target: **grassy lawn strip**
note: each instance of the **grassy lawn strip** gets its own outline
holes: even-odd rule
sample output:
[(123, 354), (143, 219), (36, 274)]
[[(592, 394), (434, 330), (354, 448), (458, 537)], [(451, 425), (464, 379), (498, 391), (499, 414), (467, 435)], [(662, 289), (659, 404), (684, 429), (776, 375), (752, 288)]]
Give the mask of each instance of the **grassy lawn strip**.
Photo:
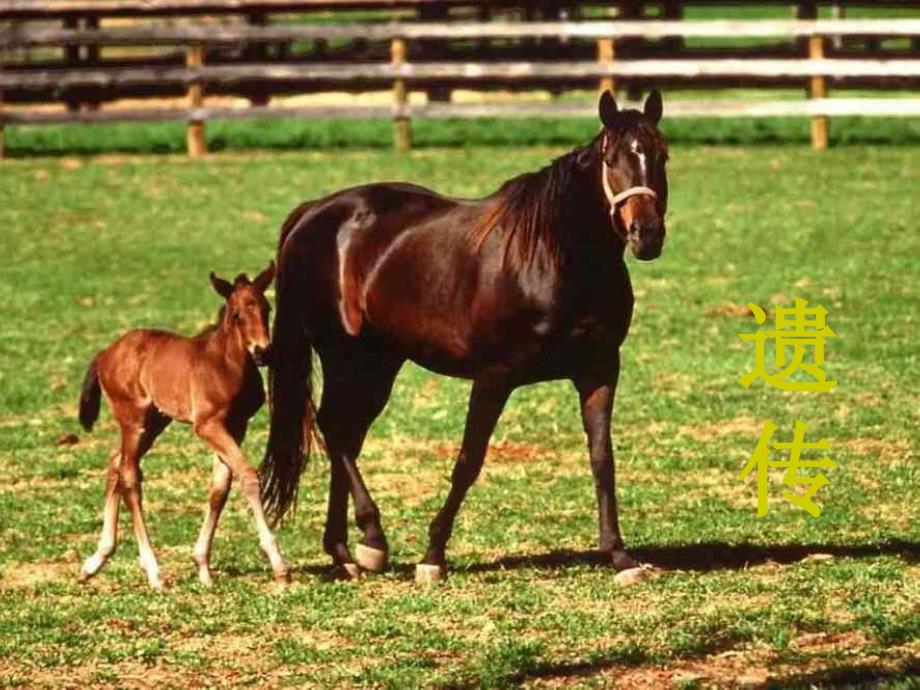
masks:
[[(564, 150), (562, 146), (426, 148), (401, 157), (373, 147), (338, 151), (225, 153), (195, 164), (178, 155), (21, 159), (4, 163), (0, 195), (5, 260), (0, 272), (0, 410), (0, 686), (185, 685), (536, 687), (749, 682), (827, 685), (863, 681), (910, 687), (916, 681), (920, 611), (916, 458), (920, 380), (916, 350), (919, 241), (914, 227), (918, 147), (845, 146), (819, 155), (797, 146), (709, 147), (677, 142), (672, 149), (669, 238), (661, 261), (630, 264), (638, 305), (625, 349), (614, 436), (623, 529), (629, 546), (664, 571), (652, 581), (623, 590), (591, 553), (596, 535), (594, 497), (573, 387), (561, 381), (516, 391), (500, 423), (482, 476), (461, 513), (449, 553), (453, 571), (443, 588), (419, 589), (412, 581), (412, 566), (424, 550), (427, 525), (446, 493), (452, 460), (461, 436), (469, 385), (405, 367), (389, 406), (372, 430), (362, 461), (392, 545), (393, 570), (357, 583), (326, 583), (327, 561), (320, 548), (327, 476), (326, 463), (317, 457), (307, 468), (298, 513), (278, 534), (297, 581), (287, 591), (275, 591), (242, 502), (234, 491), (216, 539), (214, 589), (198, 586), (190, 552), (204, 508), (210, 457), (185, 427), (170, 429), (144, 463), (147, 521), (170, 590), (159, 596), (146, 590), (126, 516), (118, 553), (88, 586), (75, 582), (79, 563), (94, 547), (100, 525), (104, 458), (116, 435), (107, 412), (91, 436), (79, 431), (74, 417), (81, 376), (93, 353), (126, 327), (152, 325), (190, 332), (213, 319), (218, 307), (206, 274), (254, 271), (271, 256), (282, 217), (299, 201), (372, 179), (409, 179), (458, 196), (480, 196), (520, 171), (534, 169)], [(828, 343), (827, 372), (841, 384), (828, 395), (799, 395), (737, 384), (752, 355), (735, 335), (755, 328), (745, 304), (788, 305), (796, 296), (824, 305), (837, 338)], [(755, 485), (737, 480), (767, 418), (788, 435), (796, 418), (809, 422), (815, 438), (828, 437), (837, 466), (817, 498), (824, 511), (816, 521), (784, 500), (776, 477), (767, 518), (757, 519)], [(244, 447), (256, 463), (266, 440), (266, 411), (257, 416)], [(57, 445), (66, 433), (79, 433), (76, 445)]]

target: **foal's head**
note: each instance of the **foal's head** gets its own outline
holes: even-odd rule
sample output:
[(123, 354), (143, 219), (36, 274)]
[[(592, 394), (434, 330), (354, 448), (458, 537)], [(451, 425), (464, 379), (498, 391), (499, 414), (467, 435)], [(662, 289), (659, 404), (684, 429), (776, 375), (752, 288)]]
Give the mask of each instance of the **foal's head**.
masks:
[(609, 90), (602, 94), (599, 103), (599, 115), (604, 127), (600, 139), (602, 163), (601, 180), (613, 224), (638, 259), (651, 260), (660, 256), (665, 236), (665, 216), (668, 198), (666, 167), (668, 156), (667, 142), (657, 127), (662, 115), (662, 99), (658, 91), (652, 91), (645, 102), (643, 111), (619, 109), (613, 96)]
[(246, 274), (239, 274), (232, 284), (211, 272), (210, 279), (215, 291), (227, 301), (222, 310), (224, 320), (221, 327), (230, 329), (238, 333), (246, 349), (250, 353), (257, 364), (264, 364), (270, 348), (270, 329), (269, 324), (270, 306), (264, 294), (265, 290), (272, 282), (275, 272), (275, 265), (273, 262), (251, 282)]

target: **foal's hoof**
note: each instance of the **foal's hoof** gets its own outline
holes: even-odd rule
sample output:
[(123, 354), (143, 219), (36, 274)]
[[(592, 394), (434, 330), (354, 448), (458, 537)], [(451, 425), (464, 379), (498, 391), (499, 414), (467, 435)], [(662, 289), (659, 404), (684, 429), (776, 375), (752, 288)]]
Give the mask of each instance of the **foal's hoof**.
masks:
[(374, 573), (380, 573), (386, 568), (388, 555), (386, 551), (358, 543), (355, 549), (354, 556), (355, 560), (360, 567), (367, 571)]
[(428, 585), (437, 583), (442, 581), (446, 578), (447, 570), (445, 566), (435, 565), (421, 563), (416, 565), (416, 570), (415, 579), (418, 584), (424, 584)]
[(617, 573), (615, 577), (615, 582), (621, 586), (629, 586), (643, 581), (649, 579), (653, 576), (653, 570), (648, 566), (640, 566), (623, 570)]

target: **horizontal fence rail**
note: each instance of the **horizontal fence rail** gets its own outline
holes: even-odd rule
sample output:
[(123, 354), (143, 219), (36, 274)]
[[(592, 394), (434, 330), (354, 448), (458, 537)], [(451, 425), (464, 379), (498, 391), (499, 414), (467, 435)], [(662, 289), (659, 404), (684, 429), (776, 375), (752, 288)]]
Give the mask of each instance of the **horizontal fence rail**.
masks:
[(0, 73), (0, 88), (70, 88), (82, 86), (104, 87), (155, 84), (163, 82), (188, 83), (200, 81), (213, 84), (260, 80), (383, 81), (402, 79), (413, 81), (456, 79), (461, 80), (531, 80), (535, 78), (664, 77), (684, 77), (707, 76), (777, 78), (786, 77), (868, 77), (891, 78), (920, 76), (920, 60), (771, 60), (713, 59), (709, 60), (636, 60), (606, 64), (585, 61), (464, 63), (454, 62), (410, 63), (399, 65), (375, 63), (330, 64), (326, 63), (306, 63), (279, 65), (257, 63), (190, 68), (184, 67), (155, 67), (59, 70), (25, 70)]
[[(178, 108), (155, 108), (118, 111), (8, 112), (4, 115), (5, 122), (11, 124), (40, 124), (130, 122), (188, 121), (230, 120), (254, 118), (269, 119), (295, 118), (376, 119), (390, 117), (448, 119), (470, 119), (488, 117), (517, 118), (544, 117), (596, 117), (596, 106), (577, 103), (520, 103), (502, 104), (444, 104), (406, 105), (397, 107), (383, 106), (312, 106), (292, 107), (276, 106)], [(668, 117), (751, 117), (842, 116), (867, 115), (893, 117), (920, 117), (920, 99), (888, 99), (836, 98), (805, 101), (769, 101), (749, 103), (720, 100), (674, 101), (667, 104)], [(642, 107), (639, 102), (623, 102), (624, 107)]]
[[(76, 13), (85, 15), (126, 16), (163, 15), (169, 14), (186, 15), (194, 13), (287, 12), (302, 11), (306, 9), (382, 9), (432, 7), (516, 7), (525, 3), (515, 0), (40, 0), (0, 0), (0, 18), (15, 17), (58, 17), (65, 13)], [(916, 0), (876, 0), (871, 4), (884, 8), (915, 8), (918, 4)], [(815, 7), (865, 5), (870, 3), (848, 0), (812, 0), (809, 4)], [(738, 5), (740, 0), (682, 0), (682, 5)], [(759, 5), (791, 6), (796, 4), (795, 0), (756, 0)]]
[[(618, 79), (652, 80), (710, 78), (785, 82), (799, 79), (808, 84), (808, 101), (670, 101), (668, 111), (672, 117), (798, 116), (811, 117), (813, 146), (826, 147), (828, 117), (841, 115), (920, 116), (920, 98), (827, 98), (828, 81), (856, 79), (915, 83), (920, 77), (920, 60), (913, 57), (876, 58), (826, 57), (824, 44), (832, 38), (911, 38), (914, 46), (920, 33), (920, 19), (818, 19), (814, 20), (605, 21), (413, 23), (371, 23), (268, 26), (253, 25), (121, 26), (81, 29), (23, 25), (0, 31), (0, 48), (63, 48), (70, 55), (91, 50), (92, 61), (60, 68), (7, 65), (0, 73), (0, 146), (3, 124), (184, 120), (189, 123), (189, 153), (204, 153), (204, 121), (264, 117), (394, 118), (398, 148), (409, 148), (411, 118), (573, 116), (594, 115), (594, 105), (563, 103), (466, 104), (431, 102), (423, 106), (408, 103), (408, 84), (430, 88), (447, 83), (523, 85), (558, 80), (595, 81), (600, 88), (611, 88)], [(698, 57), (617, 59), (617, 40), (676, 38), (784, 37), (797, 40), (807, 48), (807, 57), (779, 58)], [(360, 88), (390, 86), (393, 92), (393, 107), (316, 106), (308, 107), (268, 106), (257, 102), (246, 108), (207, 107), (204, 96), (208, 88), (249, 88), (254, 84), (272, 94), (272, 85), (300, 88), (313, 83), (327, 89), (344, 85)], [(413, 41), (466, 41), (483, 39), (588, 41), (597, 45), (596, 60), (549, 59), (488, 61), (411, 59)], [(207, 64), (205, 47), (275, 45), (305, 40), (326, 42), (335, 39), (389, 44), (390, 61), (275, 61), (246, 59), (228, 64)], [(119, 94), (130, 88), (185, 90), (188, 107), (123, 109), (17, 110), (3, 107), (2, 92), (67, 94), (77, 89)], [(121, 46), (183, 46), (185, 63), (130, 66), (99, 64), (98, 48)], [(0, 18), (11, 5), (0, 0)], [(229, 8), (236, 0), (220, 0), (221, 7)], [(238, 6), (252, 8), (253, 2), (240, 0)]]
[(183, 45), (194, 42), (205, 44), (276, 42), (299, 40), (359, 39), (370, 40), (414, 39), (439, 40), (522, 38), (594, 39), (603, 38), (716, 38), (721, 37), (750, 38), (825, 36), (829, 37), (860, 36), (912, 37), (920, 34), (920, 19), (886, 20), (826, 20), (691, 21), (496, 22), (484, 23), (358, 23), (346, 25), (260, 26), (119, 27), (81, 30), (53, 28), (19, 29), (0, 31), (0, 44), (16, 47), (101, 44), (114, 46), (159, 45)]

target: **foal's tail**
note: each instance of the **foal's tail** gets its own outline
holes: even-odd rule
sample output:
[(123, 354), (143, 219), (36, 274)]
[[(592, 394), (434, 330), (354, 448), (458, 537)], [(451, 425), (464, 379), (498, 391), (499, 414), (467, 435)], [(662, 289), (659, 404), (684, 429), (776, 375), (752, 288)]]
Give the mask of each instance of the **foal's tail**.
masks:
[[(316, 432), (312, 374), (312, 346), (304, 328), (301, 310), (304, 298), (303, 290), (285, 262), (279, 247), (277, 289), (277, 313), (273, 329), (272, 350), (269, 366), (269, 390), (271, 415), (268, 445), (259, 471), (263, 506), (267, 516), (273, 524), (279, 522), (294, 504), (301, 475), (311, 451)], [(288, 219), (282, 229), (282, 243), (300, 215), (298, 208)]]
[(81, 425), (86, 431), (90, 431), (98, 417), (100, 410), (101, 388), (99, 383), (97, 367), (98, 355), (90, 363), (85, 375), (79, 402), (79, 420)]

